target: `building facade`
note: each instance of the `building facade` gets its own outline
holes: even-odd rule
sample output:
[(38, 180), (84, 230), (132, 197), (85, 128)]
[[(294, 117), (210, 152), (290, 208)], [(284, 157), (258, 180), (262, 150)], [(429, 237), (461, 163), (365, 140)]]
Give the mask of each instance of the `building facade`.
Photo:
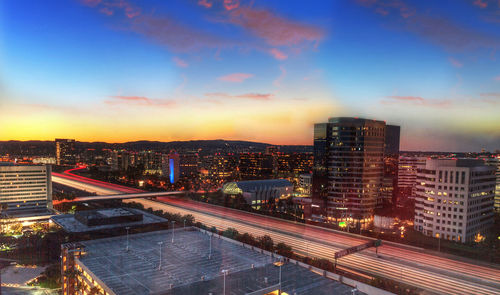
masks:
[(75, 140), (73, 139), (55, 139), (56, 149), (56, 164), (59, 165), (72, 165), (76, 164), (76, 159)]
[(398, 166), (397, 202), (399, 203), (403, 202), (408, 199), (414, 199), (415, 193), (415, 189), (417, 181), (417, 168), (422, 165), (425, 165), (426, 157), (410, 156), (400, 156)]
[(47, 213), (47, 209), (52, 209), (52, 194), (51, 165), (20, 165), (0, 164), (0, 204), (7, 204), (7, 209), (3, 212), (9, 216), (34, 215), (40, 213)]
[(469, 159), (427, 159), (425, 165), (418, 168), (417, 175), (414, 228), (428, 236), (450, 240), (464, 243), (473, 241), (477, 235), (485, 232), (493, 223), (493, 214), (495, 183), (495, 168), (484, 164), (483, 160)]
[(293, 184), (284, 179), (272, 179), (270, 180), (261, 180), (245, 181), (231, 182), (227, 183), (223, 186), (222, 191), (225, 195), (242, 195), (248, 204), (257, 209), (272, 202), (274, 203), (281, 198), (289, 198), (293, 192)]
[(343, 220), (348, 220), (359, 226), (364, 226), (372, 221), (374, 212), (380, 193), (384, 172), (385, 122), (367, 119), (341, 117), (329, 119), (328, 123), (316, 124), (314, 132), (314, 153), (313, 182), (313, 215), (321, 214), (321, 221), (337, 223)]

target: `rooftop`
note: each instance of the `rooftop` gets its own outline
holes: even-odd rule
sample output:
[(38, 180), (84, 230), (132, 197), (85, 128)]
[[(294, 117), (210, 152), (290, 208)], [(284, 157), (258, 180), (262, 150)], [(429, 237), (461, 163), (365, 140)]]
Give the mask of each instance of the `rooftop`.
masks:
[[(279, 267), (272, 264), (277, 259), (232, 242), (213, 237), (211, 257), (209, 260), (210, 236), (195, 229), (189, 227), (187, 230), (177, 229), (174, 234), (174, 243), (172, 243), (172, 231), (159, 231), (133, 235), (129, 236), (129, 252), (126, 252), (126, 236), (80, 242), (85, 248), (86, 254), (79, 259), (83, 269), (94, 274), (114, 293), (119, 295), (162, 294), (222, 294), (224, 283), (222, 270), (227, 270), (226, 283), (227, 294), (246, 294), (267, 288), (275, 290), (279, 280)], [(351, 294), (352, 288), (291, 263), (286, 263), (282, 268), (282, 289), (289, 294)], [(161, 256), (161, 271), (159, 269)]]
[(291, 182), (285, 179), (270, 179), (268, 180), (255, 180), (245, 181), (231, 182), (224, 185), (223, 191), (236, 189), (236, 187), (244, 192), (249, 192), (254, 191), (265, 188), (274, 187), (289, 187), (294, 185)]
[[(168, 220), (138, 209), (126, 208), (114, 208), (112, 209), (106, 209), (83, 211), (77, 212), (77, 215), (69, 214), (55, 215), (51, 217), (51, 220), (60, 226), (66, 231), (75, 233), (96, 231), (129, 226), (140, 226), (158, 223), (164, 223)], [(133, 216), (136, 215), (142, 215), (142, 220), (127, 220), (125, 217)], [(104, 222), (105, 218), (114, 219), (112, 222)], [(92, 225), (92, 219), (99, 223), (98, 225)], [(87, 220), (86, 224), (80, 221), (83, 219)], [(122, 220), (119, 220), (120, 217), (124, 217)]]

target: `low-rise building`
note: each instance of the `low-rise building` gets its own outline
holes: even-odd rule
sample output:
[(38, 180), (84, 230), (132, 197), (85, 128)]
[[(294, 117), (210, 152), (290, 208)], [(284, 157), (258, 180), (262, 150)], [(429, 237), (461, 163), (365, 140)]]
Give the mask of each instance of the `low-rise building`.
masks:
[(495, 184), (495, 167), (485, 165), (484, 161), (473, 159), (427, 159), (425, 165), (418, 169), (416, 191), (414, 228), (419, 231), (429, 236), (465, 243), (473, 241), (478, 234), (483, 234), (493, 224)]
[(293, 185), (290, 181), (283, 179), (272, 179), (270, 180), (261, 180), (245, 181), (231, 182), (224, 185), (222, 189), (222, 192), (227, 195), (242, 195), (248, 204), (257, 209), (260, 209), (260, 206), (279, 199), (289, 197), (293, 192)]

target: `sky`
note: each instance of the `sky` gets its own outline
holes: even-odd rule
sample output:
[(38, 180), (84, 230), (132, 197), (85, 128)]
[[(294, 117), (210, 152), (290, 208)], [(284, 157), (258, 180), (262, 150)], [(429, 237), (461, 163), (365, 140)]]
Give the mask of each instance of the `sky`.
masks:
[(124, 142), (138, 140), (156, 140), (161, 141), (205, 139), (249, 140), (277, 144), (312, 144), (313, 125), (337, 116), (362, 117), (381, 120), (401, 126), (401, 150), (463, 151), (500, 150), (500, 0), (351, 0), (311, 1), (177, 0), (159, 1), (141, 0), (7, 0), (0, 2), (0, 140), (52, 140), (56, 138), (74, 138), (80, 141)]

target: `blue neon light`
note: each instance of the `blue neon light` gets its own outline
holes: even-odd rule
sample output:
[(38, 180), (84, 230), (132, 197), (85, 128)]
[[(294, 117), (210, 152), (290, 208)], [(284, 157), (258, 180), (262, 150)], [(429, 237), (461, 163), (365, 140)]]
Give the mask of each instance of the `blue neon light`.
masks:
[(170, 178), (170, 183), (174, 183), (175, 179), (174, 178), (174, 159), (170, 158), (169, 161)]

